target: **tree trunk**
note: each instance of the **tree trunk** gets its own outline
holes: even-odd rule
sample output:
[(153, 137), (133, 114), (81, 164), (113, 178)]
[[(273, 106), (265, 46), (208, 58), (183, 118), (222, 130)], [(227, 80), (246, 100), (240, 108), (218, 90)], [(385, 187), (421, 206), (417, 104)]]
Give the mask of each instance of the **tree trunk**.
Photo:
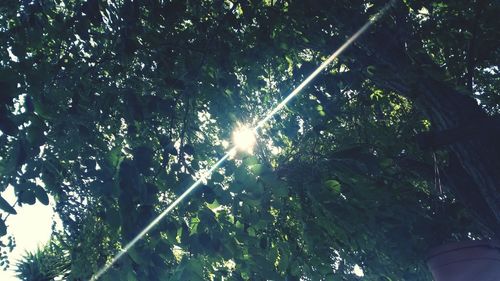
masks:
[(452, 129), (458, 129), (470, 126), (475, 126), (483, 129), (476, 134), (447, 144), (451, 152), (456, 156), (464, 170), (476, 184), (477, 190), (482, 196), (496, 219), (497, 224), (500, 224), (500, 133), (492, 117), (488, 116), (473, 99), (454, 90), (443, 82), (428, 78), (420, 83), (418, 89), (419, 94), (416, 100), (421, 110), (429, 117), (434, 130), (441, 131)]
[[(447, 173), (448, 176), (459, 177), (463, 176), (471, 185), (465, 187), (461, 178), (447, 179), (448, 187), (459, 199), (463, 196), (463, 204), (473, 209), (478, 216), (491, 219), (486, 220), (495, 225), (487, 225), (496, 235), (500, 235), (500, 121), (488, 115), (472, 97), (458, 91), (446, 82), (441, 70), (428, 56), (422, 55), (410, 57), (406, 46), (395, 36), (396, 32), (382, 30), (371, 35), (371, 40), (355, 54), (365, 58), (361, 61), (375, 66), (376, 72), (369, 74), (369, 78), (377, 84), (380, 88), (393, 90), (413, 100), (416, 106), (431, 122), (432, 129), (431, 136), (427, 141), (432, 148), (439, 145), (448, 147), (454, 158), (458, 160), (453, 173)], [(385, 42), (383, 46), (376, 43), (381, 41)], [(481, 204), (487, 204), (488, 211)], [(432, 143), (437, 139), (442, 143)], [(366, 65), (359, 65), (362, 70)], [(441, 134), (439, 138), (431, 137)], [(476, 195), (472, 199), (471, 194)]]

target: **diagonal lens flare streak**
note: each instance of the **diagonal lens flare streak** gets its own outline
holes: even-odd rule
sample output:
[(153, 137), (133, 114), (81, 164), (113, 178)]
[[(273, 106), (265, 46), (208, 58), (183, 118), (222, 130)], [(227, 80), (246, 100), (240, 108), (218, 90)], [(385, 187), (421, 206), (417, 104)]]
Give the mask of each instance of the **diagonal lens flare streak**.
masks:
[(232, 155), (236, 152), (236, 147), (233, 147), (221, 158), (202, 176), (187, 189), (174, 201), (161, 213), (152, 221), (138, 234), (127, 244), (123, 247), (119, 253), (114, 256), (112, 260), (95, 274), (90, 280), (91, 281), (97, 280), (115, 263), (131, 248), (144, 236), (164, 218), (168, 214), (186, 197), (195, 189), (208, 177), (228, 159)]
[(387, 11), (395, 2), (395, 0), (392, 0), (384, 6), (377, 14), (366, 23), (355, 33), (350, 37), (332, 54), (314, 71), (298, 86), (284, 99), (261, 119), (254, 128), (255, 133), (256, 132), (275, 115), (282, 109), (304, 88), (320, 73), (329, 65), (344, 51), (360, 37), (366, 30), (383, 16)]
[[(282, 109), (304, 88), (321, 72), (337, 58), (340, 54), (357, 40), (366, 30), (383, 16), (396, 1), (397, 0), (390, 0), (383, 8), (366, 23), (332, 54), (314, 71), (298, 86), (284, 99), (263, 117), (252, 129), (256, 135), (260, 129)], [(96, 281), (105, 273), (125, 254), (141, 239), (182, 201), (229, 158), (229, 157), (237, 152), (237, 148), (236, 146), (232, 148), (221, 158), (203, 175), (189, 187), (174, 201), (139, 233), (115, 255), (111, 261), (109, 262), (93, 275), (89, 281)]]

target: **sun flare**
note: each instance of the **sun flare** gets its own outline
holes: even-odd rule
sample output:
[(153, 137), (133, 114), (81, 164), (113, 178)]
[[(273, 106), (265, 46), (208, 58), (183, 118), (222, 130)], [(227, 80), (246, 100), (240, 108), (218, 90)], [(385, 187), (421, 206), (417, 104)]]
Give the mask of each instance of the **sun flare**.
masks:
[(251, 129), (246, 126), (239, 126), (233, 133), (232, 139), (235, 146), (239, 151), (246, 152), (252, 154), (253, 152), (253, 148), (256, 143), (256, 138), (254, 130)]

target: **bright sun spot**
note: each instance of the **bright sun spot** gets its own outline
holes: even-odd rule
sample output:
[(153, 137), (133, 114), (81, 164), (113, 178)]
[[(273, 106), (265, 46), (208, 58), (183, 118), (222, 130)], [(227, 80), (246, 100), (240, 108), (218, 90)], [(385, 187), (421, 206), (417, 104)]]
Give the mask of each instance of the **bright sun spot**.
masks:
[(232, 139), (234, 144), (239, 151), (245, 151), (243, 152), (253, 153), (253, 148), (256, 142), (256, 138), (255, 133), (252, 129), (245, 126), (240, 126), (233, 132)]

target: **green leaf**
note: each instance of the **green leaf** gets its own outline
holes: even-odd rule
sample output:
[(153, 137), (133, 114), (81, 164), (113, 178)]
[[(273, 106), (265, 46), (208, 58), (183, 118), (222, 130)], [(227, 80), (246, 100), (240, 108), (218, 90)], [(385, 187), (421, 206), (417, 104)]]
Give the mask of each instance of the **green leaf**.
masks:
[(203, 186), (202, 193), (202, 195), (206, 202), (210, 204), (214, 203), (216, 196), (215, 192), (213, 191), (211, 187), (207, 186)]
[(281, 185), (277, 185), (273, 186), (272, 191), (275, 196), (279, 198), (288, 196), (289, 192), (287, 186), (280, 184)]
[(388, 158), (383, 158), (385, 159), (380, 160), (380, 166), (383, 168), (389, 168), (394, 166), (394, 161), (392, 159)]
[(184, 153), (188, 154), (189, 155), (194, 155), (195, 153), (195, 148), (191, 145), (190, 144), (186, 144), (183, 148)]
[(169, 258), (173, 255), (171, 247), (166, 241), (161, 240), (163, 241), (159, 241), (155, 248), (155, 252), (165, 258)]
[(103, 275), (101, 279), (104, 281), (111, 281), (120, 280), (122, 276), (121, 272), (116, 269), (112, 268), (104, 275)]
[(224, 176), (221, 174), (217, 172), (216, 172), (212, 174), (211, 179), (212, 181), (216, 183), (220, 183), (224, 181)]
[(37, 186), (38, 187), (34, 188), (34, 193), (39, 202), (40, 202), (44, 205), (48, 205), (49, 203), (49, 199), (46, 191), (42, 188)]
[(370, 65), (366, 68), (366, 72), (371, 76), (373, 76), (375, 74), (376, 68), (375, 66), (371, 65)]
[(268, 242), (266, 237), (262, 237), (259, 242), (259, 247), (264, 250), (267, 248)]
[(116, 229), (120, 227), (121, 223), (121, 217), (119, 212), (115, 209), (111, 207), (106, 210), (105, 217), (106, 222), (112, 227)]
[(7, 234), (7, 228), (3, 219), (0, 219), (0, 237), (1, 237)]
[(270, 171), (267, 167), (266, 165), (262, 164), (256, 164), (249, 167), (250, 171), (255, 175), (257, 175), (257, 176)]
[(202, 246), (208, 246), (211, 242), (211, 238), (209, 234), (204, 232), (198, 235), (198, 240)]
[(133, 271), (128, 271), (127, 275), (127, 279), (125, 280), (130, 281), (136, 281), (137, 279)]
[(194, 217), (192, 218), (191, 218), (189, 226), (189, 230), (190, 234), (198, 233), (197, 232), (198, 224), (200, 223), (200, 219), (198, 217)]
[(17, 126), (10, 118), (5, 115), (0, 115), (0, 132), (1, 132), (7, 135), (12, 136), (16, 135), (16, 134), (18, 130)]
[(202, 277), (204, 276), (203, 272), (203, 268), (201, 262), (195, 259), (191, 260), (186, 264), (179, 280), (201, 281), (206, 280)]
[(326, 115), (324, 111), (323, 106), (318, 104), (316, 107), (316, 109), (319, 115), (322, 117)]
[(16, 210), (2, 197), (0, 195), (0, 209), (1, 209), (11, 214), (17, 214)]
[(136, 263), (140, 265), (147, 265), (151, 263), (150, 256), (146, 251), (141, 249), (135, 248), (132, 247), (128, 252), (129, 257)]
[(259, 164), (259, 162), (257, 158), (258, 157), (253, 156), (249, 156), (247, 157), (243, 160), (243, 164), (247, 166), (251, 166), (254, 165)]
[(149, 147), (147, 146), (139, 146), (133, 150), (134, 161), (138, 170), (143, 172), (147, 172), (152, 165), (152, 162), (154, 154), (153, 150)]
[(245, 187), (252, 186), (254, 183), (255, 185), (256, 180), (255, 176), (251, 175), (246, 168), (242, 165), (236, 169), (234, 175), (235, 181), (240, 183)]
[(19, 156), (21, 151), (21, 146), (18, 141), (15, 143), (14, 143), (9, 153), (9, 155), (6, 159), (1, 161), (0, 163), (2, 172), (2, 174), (6, 175), (16, 171), (19, 160)]
[(272, 193), (277, 197), (284, 197), (288, 195), (288, 187), (285, 183), (285, 182), (279, 179), (274, 173), (270, 172), (265, 172), (261, 177), (262, 181), (267, 187), (271, 189)]
[[(33, 118), (32, 121), (33, 124), (27, 128), (27, 139), (31, 146), (36, 147), (40, 146), (44, 143), (45, 139), (43, 127), (42, 128), (43, 124), (39, 119)], [(37, 124), (34, 123), (37, 122)]]
[(117, 146), (116, 146), (109, 151), (107, 157), (108, 164), (112, 167), (116, 167), (118, 164), (120, 160), (121, 154), (121, 147)]
[(341, 186), (339, 182), (335, 180), (327, 180), (325, 183), (325, 185), (327, 188), (335, 193), (340, 193), (341, 189)]
[(37, 99), (35, 99), (34, 101), (33, 99), (34, 108), (37, 115), (47, 120), (53, 120), (54, 118), (54, 114), (50, 105), (49, 105), (45, 102), (43, 102)]
[(177, 225), (173, 222), (171, 221), (164, 224), (164, 230), (166, 231), (167, 235), (167, 239), (172, 242), (173, 241), (175, 241), (177, 235), (178, 229)]
[(19, 200), (21, 203), (25, 203), (31, 205), (35, 204), (36, 201), (35, 194), (32, 190), (26, 190), (19, 194)]

